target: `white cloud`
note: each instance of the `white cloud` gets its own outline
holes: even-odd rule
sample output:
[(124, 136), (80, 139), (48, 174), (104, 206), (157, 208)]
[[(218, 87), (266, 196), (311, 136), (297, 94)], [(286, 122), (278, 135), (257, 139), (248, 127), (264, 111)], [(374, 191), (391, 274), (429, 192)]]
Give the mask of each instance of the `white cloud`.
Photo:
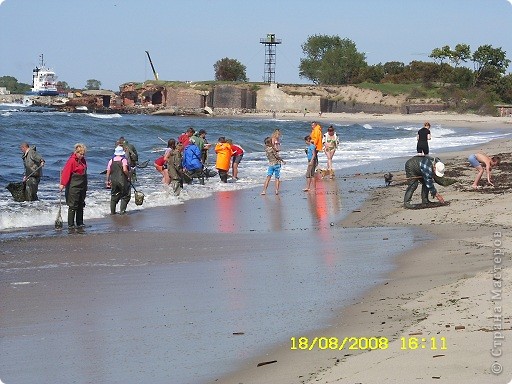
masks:
[[(6, 0), (0, 0), (0, 6), (4, 1)], [(512, 0), (511, 0), (511, 1), (512, 1)]]
[[(507, 0), (511, 5), (512, 5), (512, 0)], [(512, 384), (512, 379), (511, 382)], [(509, 384), (510, 384), (510, 383), (509, 382)]]

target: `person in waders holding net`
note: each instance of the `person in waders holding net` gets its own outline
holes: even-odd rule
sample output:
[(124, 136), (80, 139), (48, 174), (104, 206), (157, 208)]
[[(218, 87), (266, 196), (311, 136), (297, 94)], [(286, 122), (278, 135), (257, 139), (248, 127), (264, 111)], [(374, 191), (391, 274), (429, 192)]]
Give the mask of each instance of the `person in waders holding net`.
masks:
[(118, 145), (115, 149), (114, 154), (107, 164), (106, 183), (106, 187), (111, 189), (111, 193), (110, 212), (112, 215), (116, 214), (116, 208), (119, 201), (120, 201), (120, 214), (125, 214), (127, 206), (131, 198), (131, 192), (130, 169), (124, 148)]
[(24, 167), (24, 176), (23, 181), (25, 185), (25, 201), (37, 201), (38, 199), (37, 193), (40, 180), (42, 176), (42, 167), (46, 164), (44, 160), (37, 151), (35, 147), (30, 147), (28, 143), (25, 142), (20, 145), (20, 149), (23, 154), (22, 156)]

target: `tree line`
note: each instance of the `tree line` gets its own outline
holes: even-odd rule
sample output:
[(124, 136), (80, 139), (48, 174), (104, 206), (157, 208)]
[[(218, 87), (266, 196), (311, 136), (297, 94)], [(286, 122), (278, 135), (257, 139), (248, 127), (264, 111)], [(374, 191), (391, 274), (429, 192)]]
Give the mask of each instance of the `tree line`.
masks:
[[(502, 48), (496, 48), (489, 45), (482, 45), (472, 52), (469, 45), (461, 43), (452, 48), (448, 46), (433, 49), (429, 56), (433, 61), (413, 61), (406, 65), (402, 62), (394, 61), (372, 65), (368, 65), (364, 52), (359, 52), (354, 41), (334, 35), (311, 35), (301, 46), (304, 57), (300, 59), (299, 76), (319, 85), (355, 85), (363, 83), (386, 84), (420, 84), (423, 92), (434, 88), (441, 97), (453, 103), (456, 107), (461, 105), (463, 100), (475, 100), (475, 105), (485, 105), (489, 106), (493, 103), (512, 103), (512, 74), (505, 74), (510, 62)], [(214, 75), (216, 81), (228, 81), (247, 82), (246, 66), (237, 60), (225, 57), (214, 63)], [(3, 75), (0, 79), (0, 86), (4, 86), (13, 93), (23, 93), (31, 89), (30, 85), (17, 82), (15, 78)], [(94, 78), (86, 81), (85, 90), (99, 89), (102, 83)], [(59, 82), (59, 89), (66, 91), (70, 88), (66, 82)], [(472, 69), (467, 65), (472, 62)]]
[[(466, 99), (466, 109), (478, 109), (486, 106), (492, 108), (492, 103), (512, 103), (512, 74), (505, 74), (510, 62), (505, 52), (500, 48), (495, 48), (490, 45), (482, 45), (473, 52), (468, 44), (457, 44), (453, 49), (448, 46), (433, 49), (429, 56), (434, 62), (414, 61), (407, 64), (397, 61), (368, 65), (365, 54), (358, 51), (355, 43), (349, 39), (343, 39), (338, 36), (312, 35), (301, 46), (304, 57), (300, 59), (299, 76), (319, 85), (355, 85), (363, 83), (420, 84), (423, 91), (435, 88), (440, 96), (453, 104), (456, 108), (461, 106), (462, 100)], [(214, 65), (216, 80), (235, 81), (246, 81), (245, 66), (233, 59), (224, 58)], [(474, 100), (474, 105), (467, 104), (468, 99)], [(467, 65), (470, 61), (473, 66), (472, 70)]]
[[(4, 87), (12, 93), (10, 94), (24, 94), (30, 91), (32, 87), (31, 85), (24, 83), (20, 83), (15, 77), (9, 76), (2, 76), (0, 79), (0, 87)], [(101, 87), (101, 81), (94, 79), (89, 79), (82, 90), (99, 90)], [(77, 91), (80, 89), (76, 89), (69, 86), (67, 82), (63, 81), (59, 81), (56, 85), (59, 92), (63, 93), (73, 91)]]

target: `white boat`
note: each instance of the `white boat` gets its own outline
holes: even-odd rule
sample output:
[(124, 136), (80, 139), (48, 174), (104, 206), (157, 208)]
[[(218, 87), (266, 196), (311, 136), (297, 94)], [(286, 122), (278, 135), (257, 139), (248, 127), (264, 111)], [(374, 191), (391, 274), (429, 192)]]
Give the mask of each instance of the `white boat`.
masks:
[(44, 65), (43, 54), (40, 54), (41, 63), (40, 61), (40, 67), (36, 66), (33, 70), (32, 81), (32, 85), (31, 92), (27, 92), (30, 94), (44, 96), (53, 96), (58, 95), (57, 84), (57, 77), (54, 71)]

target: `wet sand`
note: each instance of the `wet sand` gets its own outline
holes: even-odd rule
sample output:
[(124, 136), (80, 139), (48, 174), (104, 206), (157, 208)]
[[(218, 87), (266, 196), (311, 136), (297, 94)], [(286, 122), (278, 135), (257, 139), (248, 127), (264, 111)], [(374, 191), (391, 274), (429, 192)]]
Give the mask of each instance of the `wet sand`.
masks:
[[(257, 367), (257, 361), (223, 383), (363, 383), (367, 384), (420, 382), (425, 383), (509, 383), (512, 378), (511, 356), (512, 352), (512, 322), (511, 246), (507, 239), (511, 230), (510, 208), (511, 178), (509, 171), (511, 140), (493, 142), (473, 149), (442, 155), (448, 169), (458, 167), (460, 183), (439, 190), (450, 204), (442, 207), (419, 210), (403, 210), (404, 183), (395, 183), (391, 186), (376, 189), (362, 207), (349, 215), (341, 224), (346, 227), (364, 228), (371, 227), (408, 226), (428, 231), (435, 239), (422, 243), (416, 248), (397, 257), (396, 269), (388, 275), (388, 280), (368, 292), (356, 303), (340, 313), (330, 326), (306, 334), (310, 341), (317, 337), (334, 337), (341, 343), (346, 338), (356, 338), (363, 345), (350, 344), (355, 349), (329, 350), (291, 350), (289, 342), (269, 352), (264, 359), (277, 362), (272, 365)], [(477, 192), (470, 188), (476, 172), (467, 165), (467, 156), (477, 151), (493, 154), (503, 153), (502, 170), (494, 169), (496, 188), (485, 187)], [(390, 340), (373, 348), (365, 349), (365, 339)], [(397, 168), (397, 179), (403, 176), (403, 171)], [(305, 374), (303, 367), (310, 368)]]
[[(290, 334), (284, 326), (280, 343), (260, 354), (240, 353), (234, 363), (224, 356), (216, 356), (216, 342), (204, 343), (202, 349), (226, 367), (227, 376), (219, 373), (215, 382), (226, 383), (408, 383), (414, 381), (456, 383), (508, 383), (512, 368), (507, 365), (512, 343), (503, 341), (502, 356), (489, 355), (497, 336), (495, 311), (500, 307), (503, 333), (508, 339), (511, 333), (510, 266), (510, 244), (499, 240), (510, 232), (510, 190), (496, 195), (485, 189), (477, 192), (449, 187), (440, 189), (450, 205), (413, 212), (402, 208), (404, 184), (377, 189), (360, 208), (352, 209), (362, 200), (352, 181), (363, 176), (369, 185), (382, 185), (382, 174), (339, 176), (336, 182), (320, 181), (317, 194), (302, 194), (303, 180), (284, 182), (280, 196), (259, 196), (259, 189), (220, 193), (209, 199), (192, 201), (182, 206), (153, 209), (91, 223), (107, 232), (37, 238), (2, 242), (0, 282), (1, 303), (0, 380), (19, 383), (48, 382), (178, 382), (169, 361), (177, 358), (170, 351), (177, 350), (185, 357), (180, 364), (193, 366), (199, 350), (190, 347), (205, 329), (218, 329), (226, 343), (248, 350), (264, 351), (264, 347), (251, 345), (245, 324), (216, 324), (221, 318), (198, 317), (196, 308), (182, 304), (181, 297), (192, 297), (203, 309), (212, 303), (200, 288), (180, 293), (181, 277), (202, 280), (218, 274), (221, 280), (213, 280), (211, 290), (217, 295), (212, 305), (242, 306), (235, 287), (244, 285), (236, 259), (263, 258), (251, 279), (261, 279), (268, 274), (281, 276), (282, 285), (272, 285), (268, 291), (260, 287), (253, 297), (260, 297), (256, 321), (282, 309), (274, 303), (303, 284), (291, 270), (308, 268), (300, 258), (295, 266), (270, 262), (283, 253), (290, 259), (304, 253), (320, 254), (326, 264), (344, 251), (341, 233), (354, 237), (370, 233), (360, 254), (370, 255), (382, 248), (396, 253), (414, 243), (418, 246), (380, 269), (388, 272), (385, 281), (374, 275), (366, 282), (364, 271), (355, 273), (355, 280), (371, 288), (330, 307), (317, 308), (307, 295), (295, 305), (304, 313), (319, 313), (326, 323), (307, 317), (303, 334)], [(290, 337), (386, 338), (390, 343), (377, 350), (291, 350)], [(510, 141), (481, 146), (486, 153), (506, 152), (509, 160)], [(463, 163), (470, 150), (442, 156), (448, 166)], [(167, 348), (174, 343), (173, 332), (179, 328), (192, 343)], [(470, 168), (459, 177), (468, 186), (475, 174)], [(493, 283), (501, 281), (500, 299), (492, 298)], [(499, 264), (492, 255), (498, 248), (505, 254)], [(187, 382), (213, 382), (200, 374)], [(343, 288), (332, 285), (333, 294), (343, 297)], [(193, 271), (186, 267), (188, 261), (200, 262)], [(500, 365), (505, 369), (500, 376), (490, 373)], [(317, 270), (312, 278), (326, 277), (324, 270)], [(347, 279), (341, 274), (332, 275), (333, 282)], [(411, 227), (410, 233), (392, 229), (402, 226)], [(260, 329), (260, 336), (275, 330)], [(422, 345), (414, 348), (417, 336)], [(396, 162), (392, 171), (402, 169)], [(214, 284), (225, 284), (219, 291)], [(340, 306), (353, 304), (339, 312)], [(257, 363), (274, 362), (261, 367)], [(492, 272), (501, 267), (499, 276)]]
[[(283, 181), (280, 195), (275, 196), (271, 185), (266, 196), (260, 196), (260, 189), (220, 192), (210, 198), (189, 201), (182, 205), (149, 209), (87, 222), (86, 234), (68, 234), (66, 230), (51, 236), (52, 228), (30, 231), (28, 238), (3, 241), (0, 262), (1, 323), (0, 379), (6, 382), (109, 382), (196, 383), (211, 382), (239, 369), (277, 343), (305, 330), (328, 324), (337, 308), (351, 304), (369, 287), (381, 281), (384, 273), (392, 269), (392, 257), (416, 240), (409, 229), (369, 228), (365, 230), (343, 228), (338, 224), (348, 211), (364, 200), (360, 185), (378, 182), (362, 176), (347, 178), (340, 175), (338, 180), (317, 180), (317, 193), (302, 193), (304, 180)], [(382, 238), (402, 239), (379, 251)]]

